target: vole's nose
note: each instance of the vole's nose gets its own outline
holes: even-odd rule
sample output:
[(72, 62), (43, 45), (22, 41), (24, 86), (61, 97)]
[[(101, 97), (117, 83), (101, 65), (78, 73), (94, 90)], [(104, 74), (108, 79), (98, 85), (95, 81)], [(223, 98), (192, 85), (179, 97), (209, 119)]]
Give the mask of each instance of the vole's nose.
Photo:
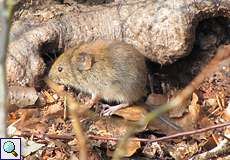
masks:
[(52, 78), (52, 73), (48, 73), (48, 78)]

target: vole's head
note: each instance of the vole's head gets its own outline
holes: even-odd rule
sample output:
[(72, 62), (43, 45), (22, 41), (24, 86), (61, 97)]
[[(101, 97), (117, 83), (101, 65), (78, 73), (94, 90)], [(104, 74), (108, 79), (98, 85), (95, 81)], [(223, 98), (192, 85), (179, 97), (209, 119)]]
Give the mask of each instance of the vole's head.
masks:
[(49, 72), (49, 76), (48, 74), (49, 79), (50, 79), (56, 83), (61, 84), (68, 85), (72, 82), (74, 78), (71, 70), (70, 61), (70, 54), (66, 54), (64, 53), (58, 57), (52, 66)]
[(82, 77), (83, 74), (88, 74), (94, 62), (94, 56), (85, 52), (81, 51), (77, 50), (79, 49), (71, 50), (71, 49), (59, 56), (52, 66), (49, 73), (49, 78), (53, 81), (57, 83), (66, 85), (75, 86), (79, 85), (80, 83), (84, 83), (85, 80)]

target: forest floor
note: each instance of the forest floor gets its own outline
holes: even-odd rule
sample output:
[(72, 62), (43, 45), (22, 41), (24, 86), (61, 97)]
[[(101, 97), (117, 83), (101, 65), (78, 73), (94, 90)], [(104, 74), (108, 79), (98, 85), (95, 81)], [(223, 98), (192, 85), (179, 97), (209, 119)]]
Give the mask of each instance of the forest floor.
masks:
[[(41, 92), (46, 101), (46, 105), (42, 107), (35, 106), (28, 108), (17, 108), (9, 113), (7, 120), (10, 127), (12, 123), (17, 130), (17, 135), (30, 141), (33, 145), (27, 145), (28, 152), (25, 159), (50, 159), (76, 159), (79, 154), (79, 144), (72, 127), (71, 120), (66, 111), (66, 102), (65, 97), (61, 97), (50, 88), (44, 87)], [(218, 17), (201, 22), (197, 28), (194, 47), (190, 55), (168, 66), (162, 66), (158, 64), (147, 61), (147, 63), (153, 84), (148, 86), (149, 94), (146, 98), (149, 103), (156, 106), (165, 103), (187, 85), (212, 58), (220, 44), (230, 44), (230, 22), (224, 18)], [(227, 60), (221, 63), (217, 72), (208, 77), (186, 102), (164, 115), (169, 120), (179, 126), (185, 131), (194, 130), (222, 123), (230, 120), (230, 62)], [(129, 107), (117, 112), (115, 116), (105, 117), (100, 117), (100, 104), (97, 104), (90, 112), (96, 113), (91, 116), (84, 114), (80, 115), (81, 122), (85, 135), (88, 136), (88, 159), (109, 159), (115, 149), (116, 141), (108, 140), (105, 137), (113, 137), (118, 138), (123, 135), (130, 127), (127, 122), (141, 120), (148, 110), (138, 105)], [(149, 159), (153, 158), (160, 159), (187, 159), (196, 154), (205, 152), (219, 145), (226, 135), (230, 133), (229, 128), (221, 128), (197, 134), (175, 138), (167, 141), (153, 142), (145, 142), (137, 141), (130, 143), (127, 153), (127, 159)], [(157, 138), (181, 132), (170, 127), (158, 119), (151, 123), (140, 131), (135, 136), (139, 138)], [(71, 94), (75, 96), (80, 102), (86, 102), (91, 96), (70, 90)], [(229, 155), (222, 155), (226, 158), (230, 158)], [(100, 139), (93, 137), (98, 135)], [(220, 160), (220, 157), (215, 158)]]

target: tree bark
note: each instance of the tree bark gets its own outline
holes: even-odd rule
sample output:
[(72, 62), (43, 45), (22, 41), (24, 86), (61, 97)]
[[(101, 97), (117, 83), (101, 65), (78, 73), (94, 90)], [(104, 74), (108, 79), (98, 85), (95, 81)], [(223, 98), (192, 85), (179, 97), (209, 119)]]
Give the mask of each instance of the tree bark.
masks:
[(112, 39), (121, 40), (133, 45), (135, 47), (150, 60), (163, 64), (169, 64), (174, 62), (180, 58), (189, 54), (192, 48), (195, 37), (195, 30), (198, 23), (203, 19), (219, 16), (230, 17), (230, 0), (224, 0), (220, 1), (212, 0), (193, 1), (189, 0), (128, 0), (124, 1), (117, 1), (104, 5), (90, 6), (73, 3), (72, 5), (55, 5), (36, 12), (30, 12), (26, 18), (20, 18), (15, 22), (11, 29), (11, 43), (8, 51), (7, 66), (7, 78), (9, 85), (25, 85), (34, 86), (36, 80), (39, 76), (43, 75), (46, 69), (46, 65), (41, 57), (49, 50), (53, 50), (57, 52), (61, 52), (65, 49), (83, 42), (98, 39)]

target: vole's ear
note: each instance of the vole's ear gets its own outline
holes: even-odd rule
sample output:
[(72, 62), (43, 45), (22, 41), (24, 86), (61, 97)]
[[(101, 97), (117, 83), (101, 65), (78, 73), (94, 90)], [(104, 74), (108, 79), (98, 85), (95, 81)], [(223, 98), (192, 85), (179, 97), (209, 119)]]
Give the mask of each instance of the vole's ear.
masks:
[(85, 52), (82, 52), (77, 55), (75, 57), (74, 55), (71, 59), (71, 63), (74, 65), (72, 66), (76, 66), (79, 71), (85, 71), (91, 69), (92, 66), (94, 62), (94, 56)]

